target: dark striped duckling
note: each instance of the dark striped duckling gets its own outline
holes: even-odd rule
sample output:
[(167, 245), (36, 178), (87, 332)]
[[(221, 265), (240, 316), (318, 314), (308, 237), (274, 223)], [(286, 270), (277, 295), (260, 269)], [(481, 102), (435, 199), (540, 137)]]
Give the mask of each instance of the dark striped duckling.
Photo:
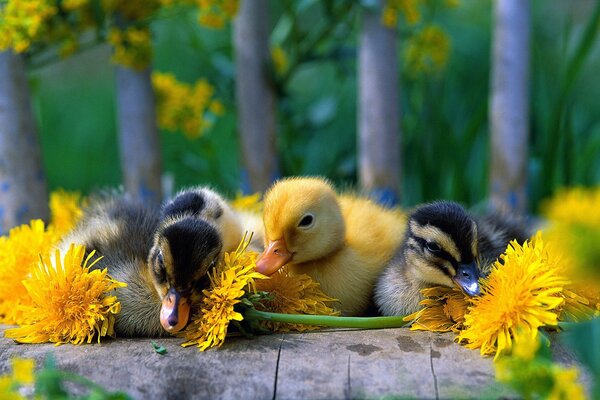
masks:
[(479, 277), (487, 275), (494, 261), (504, 252), (509, 242), (514, 239), (522, 243), (529, 238), (530, 233), (521, 222), (501, 214), (491, 213), (480, 218), (470, 215), (463, 207), (453, 202), (441, 201), (424, 205), (415, 209), (409, 217), (408, 224), (403, 243), (398, 252), (380, 276), (375, 291), (374, 300), (381, 314), (386, 315), (407, 315), (419, 310), (419, 303), (423, 298), (419, 290), (429, 287), (440, 285), (461, 288), (469, 297), (480, 294)]
[(92, 202), (73, 231), (64, 238), (59, 247), (66, 249), (71, 242), (85, 245), (87, 254), (94, 250), (102, 258), (94, 268), (107, 268), (109, 273), (114, 279), (126, 283), (127, 287), (115, 289), (122, 308), (115, 321), (115, 332), (122, 336), (159, 336), (182, 329), (188, 321), (190, 300), (197, 291), (196, 285), (200, 283), (209, 268), (221, 254), (222, 245), (219, 233), (210, 222), (192, 218), (172, 218), (161, 221), (157, 213), (142, 204), (123, 197), (113, 197)]

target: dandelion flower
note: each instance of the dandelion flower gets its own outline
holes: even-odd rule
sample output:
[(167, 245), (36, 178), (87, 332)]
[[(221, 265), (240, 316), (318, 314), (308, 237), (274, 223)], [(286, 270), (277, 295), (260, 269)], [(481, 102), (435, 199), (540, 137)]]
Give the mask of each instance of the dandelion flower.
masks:
[[(270, 293), (271, 300), (261, 300), (261, 304), (265, 309), (265, 311), (278, 313), (289, 314), (332, 315), (338, 315), (340, 314), (327, 303), (335, 303), (337, 300), (325, 295), (321, 290), (318, 283), (313, 280), (310, 276), (303, 274), (290, 276), (286, 269), (282, 268), (268, 279), (257, 281), (256, 286), (257, 290)], [(293, 330), (302, 331), (306, 330), (319, 329), (317, 326), (298, 324), (286, 324), (269, 321), (263, 321), (263, 326), (272, 331), (286, 331)]]
[(251, 238), (244, 237), (235, 252), (225, 253), (224, 260), (209, 276), (211, 284), (210, 289), (202, 291), (204, 296), (200, 312), (183, 334), (188, 341), (182, 344), (184, 347), (196, 345), (203, 351), (211, 347), (220, 347), (224, 342), (228, 327), (231, 320), (239, 321), (243, 320), (243, 316), (234, 309), (249, 288), (255, 291), (254, 284), (255, 279), (265, 279), (265, 276), (254, 271), (258, 254), (247, 250)]
[(107, 335), (114, 336), (114, 324), (115, 316), (120, 310), (120, 304), (115, 296), (108, 294), (113, 290), (127, 285), (112, 279), (107, 275), (107, 270), (90, 270), (98, 259), (89, 264), (94, 253), (92, 252), (84, 259), (85, 247), (72, 244), (62, 259), (59, 249), (55, 251), (53, 260), (50, 255), (41, 256), (41, 261), (32, 272), (32, 276), (24, 284), (32, 300), (32, 304), (20, 306), (28, 319), (22, 327), (6, 330), (5, 336), (22, 343), (37, 343), (52, 342), (58, 344), (69, 342), (75, 344), (90, 343), (95, 335), (100, 342), (100, 338)]
[(49, 205), (51, 216), (51, 224), (52, 228), (57, 235), (62, 236), (71, 230), (83, 214), (81, 207), (82, 202), (80, 193), (74, 192), (67, 192), (63, 190), (59, 190), (51, 193), (50, 198)]
[(488, 278), (483, 281), (482, 296), (474, 297), (465, 318), (465, 329), (460, 332), (458, 340), (465, 343), (468, 348), (479, 348), (482, 355), (496, 353), (496, 359), (502, 351), (511, 349), (512, 339), (517, 331), (523, 330), (525, 334), (535, 337), (540, 326), (553, 326), (557, 324), (557, 309), (564, 301), (561, 292), (568, 281), (557, 273), (556, 266), (550, 261), (540, 232), (538, 232), (534, 240), (520, 245), (515, 241), (510, 243), (505, 253), (501, 257), (502, 261), (496, 261)]
[(460, 289), (437, 286), (420, 290), (425, 299), (419, 303), (424, 307), (422, 309), (404, 318), (405, 321), (412, 321), (411, 330), (425, 330), (437, 332), (459, 332), (463, 327), (468, 305), (468, 298)]
[(23, 225), (11, 229), (8, 236), (0, 238), (0, 322), (7, 324), (22, 324), (24, 315), (18, 306), (32, 303), (23, 282), (29, 275), (39, 260), (40, 255), (46, 254), (56, 241), (56, 235), (50, 230), (46, 230), (43, 220), (33, 220), (27, 225)]

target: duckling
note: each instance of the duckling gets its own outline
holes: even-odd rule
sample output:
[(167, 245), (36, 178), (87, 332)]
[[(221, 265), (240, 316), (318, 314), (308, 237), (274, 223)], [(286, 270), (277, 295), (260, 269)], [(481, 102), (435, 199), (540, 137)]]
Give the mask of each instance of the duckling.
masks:
[(115, 289), (122, 308), (115, 321), (115, 332), (122, 336), (161, 336), (168, 332), (172, 333), (181, 330), (188, 322), (192, 298), (200, 292), (206, 272), (222, 254), (222, 241), (218, 230), (208, 221), (186, 215), (171, 216), (160, 219), (157, 213), (141, 204), (123, 197), (114, 197), (93, 202), (73, 231), (62, 240), (60, 247), (64, 250), (71, 243), (84, 244), (88, 254), (95, 249), (97, 256), (102, 256), (94, 268), (107, 268), (110, 275), (116, 280), (127, 283), (127, 287)]
[(253, 234), (249, 249), (258, 252), (262, 252), (263, 238), (263, 230), (262, 221), (259, 216), (249, 212), (234, 210), (221, 195), (208, 187), (196, 186), (179, 191), (174, 199), (164, 205), (161, 214), (163, 219), (185, 214), (210, 221), (215, 225), (222, 239), (224, 252), (234, 251), (242, 239), (245, 232), (252, 232)]
[(264, 224), (265, 250), (257, 263), (257, 271), (269, 275), (285, 265), (292, 274), (307, 274), (320, 284), (324, 293), (339, 300), (340, 311), (345, 315), (363, 315), (369, 307), (376, 278), (400, 245), (405, 227), (405, 215), (398, 210), (385, 209), (368, 199), (345, 194), (338, 195), (328, 181), (318, 178), (301, 177), (283, 179), (275, 183), (265, 195), (263, 220)]
[(514, 239), (522, 243), (531, 235), (522, 222), (499, 214), (488, 214), (480, 218), (472, 216), (456, 202), (442, 201), (424, 205), (415, 209), (409, 217), (407, 230), (401, 248), (380, 276), (376, 286), (374, 300), (382, 315), (407, 315), (419, 310), (419, 302), (423, 299), (420, 290), (424, 288), (439, 285), (461, 288), (468, 296), (475, 296), (480, 294), (479, 278), (488, 274), (494, 261), (504, 252), (509, 242)]

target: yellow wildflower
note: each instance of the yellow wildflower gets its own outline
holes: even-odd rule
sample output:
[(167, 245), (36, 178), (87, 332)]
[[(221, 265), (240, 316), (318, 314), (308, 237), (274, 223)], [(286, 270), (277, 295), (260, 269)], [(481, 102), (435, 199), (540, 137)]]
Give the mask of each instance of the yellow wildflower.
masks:
[(579, 372), (576, 367), (565, 368), (555, 365), (552, 372), (553, 372), (554, 382), (552, 389), (547, 399), (550, 400), (560, 400), (564, 399), (575, 400), (583, 400), (586, 398), (585, 391), (581, 384), (578, 381)]
[(189, 139), (197, 138), (210, 128), (212, 124), (206, 117), (207, 109), (215, 116), (223, 115), (224, 111), (223, 103), (214, 98), (214, 87), (204, 79), (200, 79), (193, 85), (186, 84), (178, 81), (171, 73), (153, 73), (152, 78), (153, 85), (157, 98), (157, 117), (159, 126), (163, 129), (171, 131), (181, 130)]
[(141, 27), (139, 28), (131, 26), (123, 30), (116, 28), (110, 30), (107, 38), (109, 43), (113, 46), (114, 50), (111, 60), (115, 63), (137, 70), (142, 70), (148, 66), (152, 57), (152, 53), (151, 36), (149, 27)]
[(59, 250), (55, 251), (53, 260), (48, 254), (42, 256), (41, 261), (32, 272), (32, 276), (24, 282), (33, 304), (21, 306), (27, 318), (25, 324), (18, 328), (10, 329), (5, 332), (5, 337), (12, 338), (21, 343), (35, 343), (52, 342), (58, 344), (69, 342), (75, 344), (90, 343), (95, 335), (99, 343), (101, 336), (114, 336), (114, 324), (115, 316), (120, 310), (120, 304), (115, 296), (108, 294), (115, 289), (127, 285), (112, 279), (107, 275), (107, 270), (90, 270), (99, 259), (88, 265), (93, 256), (94, 251), (84, 259), (85, 250), (84, 246), (71, 244), (63, 259)]
[(20, 384), (29, 384), (33, 383), (34, 379), (33, 374), (35, 366), (35, 362), (33, 359), (29, 359), (13, 358), (11, 362), (13, 373), (13, 379)]
[(50, 25), (49, 22), (57, 13), (57, 8), (53, 1), (45, 0), (12, 0), (5, 3), (0, 9), (0, 50), (13, 49), (15, 52), (20, 53), (27, 51), (34, 42), (41, 39), (47, 34), (47, 30)]
[(22, 281), (27, 278), (39, 260), (40, 255), (46, 254), (56, 242), (56, 235), (50, 230), (46, 230), (42, 220), (32, 220), (29, 225), (23, 225), (11, 229), (8, 236), (0, 238), (0, 322), (7, 324), (19, 324), (23, 322), (24, 314), (18, 305), (30, 304), (31, 300)]
[(407, 69), (414, 74), (439, 72), (444, 69), (447, 63), (451, 49), (451, 43), (447, 34), (439, 27), (434, 25), (430, 25), (414, 35), (409, 39), (404, 55)]
[(578, 274), (586, 279), (596, 278), (596, 283), (600, 285), (600, 206), (600, 187), (594, 188), (574, 188), (561, 190), (551, 199), (543, 204), (542, 211), (549, 221), (549, 226), (545, 233), (550, 239), (554, 240), (558, 250), (564, 258), (565, 263), (571, 274)]
[(424, 307), (422, 309), (404, 318), (405, 321), (412, 321), (411, 330), (425, 330), (437, 332), (459, 332), (463, 327), (465, 319), (464, 317), (469, 303), (468, 298), (460, 289), (438, 286), (420, 290), (425, 299), (419, 303)]
[(239, 0), (197, 0), (197, 3), (199, 11), (199, 15), (198, 20), (200, 24), (208, 28), (217, 29), (223, 28), (226, 22), (234, 17), (237, 13), (239, 6)]
[(274, 68), (277, 75), (283, 75), (288, 70), (289, 66), (289, 60), (285, 50), (279, 46), (276, 46), (271, 49), (271, 57)]
[(245, 211), (258, 214), (261, 214), (263, 209), (263, 203), (261, 199), (262, 196), (261, 193), (257, 192), (251, 195), (243, 195), (242, 192), (237, 192), (235, 198), (231, 202), (231, 206), (235, 209), (241, 211)]
[(482, 355), (496, 353), (496, 359), (502, 351), (511, 349), (513, 336), (520, 330), (534, 337), (539, 327), (548, 325), (554, 327), (557, 323), (557, 309), (563, 302), (562, 291), (568, 280), (558, 274), (556, 265), (549, 257), (540, 232), (538, 232), (534, 240), (520, 245), (515, 241), (511, 242), (506, 251), (501, 257), (502, 261), (496, 261), (488, 278), (483, 280), (482, 296), (473, 298), (464, 322), (465, 328), (459, 333), (458, 340), (465, 343), (468, 348), (479, 348)]
[(81, 198), (81, 194), (76, 192), (67, 192), (63, 190), (58, 190), (51, 193), (50, 196), (49, 206), (51, 215), (51, 224), (52, 228), (57, 235), (62, 236), (71, 230), (82, 216), (83, 212), (81, 208), (82, 203)]
[(251, 238), (244, 237), (236, 251), (225, 254), (224, 260), (213, 272), (208, 274), (211, 282), (210, 290), (203, 290), (202, 306), (199, 313), (185, 330), (183, 334), (187, 340), (182, 346), (197, 345), (201, 351), (215, 346), (220, 347), (224, 342), (228, 327), (231, 320), (240, 321), (244, 319), (241, 313), (235, 311), (234, 307), (241, 302), (241, 298), (249, 288), (254, 290), (254, 280), (259, 279), (265, 279), (265, 276), (254, 271), (258, 254), (247, 250)]
[[(282, 268), (268, 279), (256, 282), (256, 290), (269, 292), (271, 296), (271, 300), (260, 301), (265, 311), (278, 313), (291, 314), (330, 315), (340, 315), (336, 310), (327, 303), (336, 303), (338, 301), (326, 295), (321, 291), (318, 283), (312, 280), (310, 276), (303, 274), (290, 276), (286, 269)], [(298, 324), (289, 324), (267, 321), (262, 321), (263, 326), (272, 331), (287, 331), (292, 330), (301, 331), (319, 329), (317, 326)]]
[(32, 359), (26, 359), (15, 357), (10, 360), (12, 372), (13, 373), (0, 376), (0, 398), (8, 400), (24, 400), (25, 398), (19, 391), (20, 388), (25, 385), (31, 385), (34, 381), (34, 373), (35, 361)]
[(210, 112), (211, 112), (215, 115), (220, 116), (224, 115), (225, 111), (225, 108), (222, 102), (218, 100), (214, 100), (210, 103), (209, 108)]
[(417, 23), (421, 20), (421, 14), (419, 10), (419, 7), (423, 0), (386, 0), (383, 8), (381, 20), (383, 25), (393, 29), (397, 24), (398, 18), (398, 14), (402, 13), (407, 24), (409, 25), (413, 25)]
[(538, 337), (520, 331), (516, 334), (512, 351), (510, 355), (506, 354), (499, 358), (495, 363), (496, 379), (501, 382), (509, 385), (525, 398), (564, 399), (585, 399), (584, 389), (577, 381), (579, 372), (575, 367), (565, 368), (553, 362), (548, 354), (544, 355), (540, 353), (540, 341)]

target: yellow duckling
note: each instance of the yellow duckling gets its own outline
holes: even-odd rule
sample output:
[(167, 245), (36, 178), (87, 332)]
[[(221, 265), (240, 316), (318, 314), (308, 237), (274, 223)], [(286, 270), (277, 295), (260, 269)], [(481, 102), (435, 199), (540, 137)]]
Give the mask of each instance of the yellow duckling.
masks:
[(398, 210), (385, 209), (368, 199), (346, 194), (338, 195), (329, 182), (322, 178), (286, 178), (275, 183), (265, 195), (263, 220), (264, 224), (265, 251), (257, 263), (257, 271), (270, 275), (286, 264), (291, 274), (307, 274), (319, 283), (326, 294), (340, 300), (340, 310), (345, 315), (360, 315), (365, 313), (370, 305), (374, 286), (378, 276), (402, 243), (406, 222), (404, 214)]

